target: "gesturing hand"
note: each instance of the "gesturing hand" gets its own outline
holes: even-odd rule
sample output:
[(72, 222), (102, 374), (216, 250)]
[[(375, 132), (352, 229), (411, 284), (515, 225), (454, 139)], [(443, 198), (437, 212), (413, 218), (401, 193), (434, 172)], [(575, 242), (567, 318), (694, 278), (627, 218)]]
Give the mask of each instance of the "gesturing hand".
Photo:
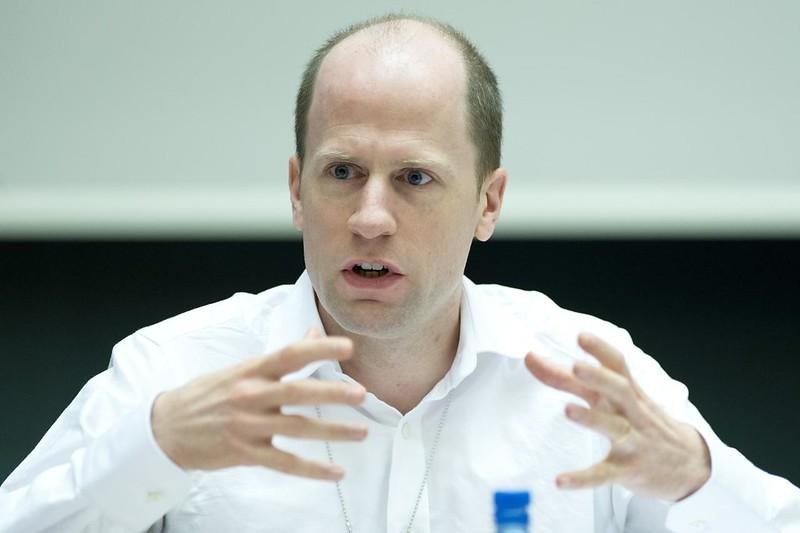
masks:
[(340, 467), (307, 460), (280, 450), (272, 445), (273, 435), (331, 440), (363, 440), (368, 432), (365, 426), (329, 422), (303, 416), (282, 414), (280, 406), (331, 403), (355, 405), (364, 401), (365, 390), (359, 386), (308, 379), (281, 383), (281, 377), (314, 361), (325, 359), (345, 360), (353, 353), (350, 339), (339, 337), (316, 338), (316, 334), (309, 334), (306, 338), (272, 354), (246, 361), (234, 367), (202, 376), (180, 387), (160, 394), (154, 402), (151, 414), (153, 433), (158, 444), (175, 463), (183, 468), (210, 470), (239, 465), (260, 465), (283, 472), (318, 479), (341, 479), (344, 473)]
[(605, 460), (587, 469), (559, 475), (556, 482), (560, 488), (573, 489), (588, 488), (610, 483), (620, 484), (638, 495), (676, 501), (686, 497), (700, 488), (710, 476), (710, 456), (704, 440), (693, 427), (668, 416), (643, 392), (633, 379), (620, 352), (600, 338), (584, 332), (578, 338), (579, 346), (600, 361), (601, 366), (597, 367), (580, 361), (569, 371), (547, 362), (532, 353), (527, 354), (525, 361), (527, 367), (535, 377), (545, 384), (581, 397), (589, 404), (590, 409), (571, 403), (566, 406), (566, 416), (577, 423), (605, 435), (611, 442), (611, 448)]

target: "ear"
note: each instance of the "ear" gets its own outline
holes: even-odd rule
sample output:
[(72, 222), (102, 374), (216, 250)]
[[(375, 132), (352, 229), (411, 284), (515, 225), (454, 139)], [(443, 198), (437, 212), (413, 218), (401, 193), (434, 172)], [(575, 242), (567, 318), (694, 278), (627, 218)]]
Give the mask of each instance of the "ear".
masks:
[(481, 188), (480, 201), (480, 217), (474, 234), (477, 239), (481, 241), (487, 241), (493, 234), (500, 212), (507, 180), (508, 176), (506, 170), (502, 167), (495, 170), (484, 182)]
[(303, 220), (302, 213), (302, 204), (300, 198), (301, 166), (299, 158), (297, 154), (293, 154), (289, 159), (288, 180), (292, 210), (292, 214), (293, 224), (296, 229), (302, 231)]

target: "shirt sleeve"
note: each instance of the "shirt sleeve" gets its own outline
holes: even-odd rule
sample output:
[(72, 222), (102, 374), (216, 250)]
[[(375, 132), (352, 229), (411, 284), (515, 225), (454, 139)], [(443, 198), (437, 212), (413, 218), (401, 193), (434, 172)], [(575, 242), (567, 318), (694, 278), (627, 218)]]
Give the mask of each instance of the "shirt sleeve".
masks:
[(114, 347), (111, 367), (88, 382), (31, 453), (0, 486), (0, 531), (113, 532), (141, 532), (158, 523), (166, 512), (185, 498), (191, 488), (191, 475), (174, 464), (155, 443), (150, 423), (152, 401), (163, 388), (158, 381), (159, 347), (142, 334), (135, 334)]
[(758, 533), (765, 532), (800, 533), (800, 490), (785, 479), (765, 472), (754, 465), (739, 452), (723, 443), (688, 398), (688, 391), (683, 384), (671, 379), (654, 359), (636, 348), (626, 353), (626, 361), (634, 377), (644, 391), (648, 394), (670, 415), (695, 427), (708, 445), (711, 459), (711, 476), (703, 486), (690, 496), (678, 502), (639, 498), (630, 494), (617, 500), (626, 500), (625, 533), (670, 531), (676, 533), (726, 533), (739, 532)]
[(670, 531), (694, 533), (744, 531), (756, 533), (765, 532), (800, 533), (800, 490), (785, 479), (765, 472), (754, 465), (735, 449), (725, 445), (713, 431), (694, 406), (689, 403), (687, 421), (697, 429), (705, 440), (710, 452), (712, 468), (711, 476), (704, 486), (690, 496), (670, 506), (666, 523)]

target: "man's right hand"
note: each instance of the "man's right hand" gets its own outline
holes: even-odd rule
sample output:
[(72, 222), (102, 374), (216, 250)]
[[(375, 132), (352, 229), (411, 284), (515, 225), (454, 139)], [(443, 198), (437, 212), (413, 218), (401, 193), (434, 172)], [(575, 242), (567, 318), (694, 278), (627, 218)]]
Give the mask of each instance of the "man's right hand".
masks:
[(311, 335), (270, 355), (249, 360), (230, 368), (202, 376), (180, 387), (161, 393), (154, 402), (151, 414), (151, 422), (155, 440), (174, 463), (185, 469), (211, 470), (240, 465), (259, 465), (286, 473), (318, 479), (339, 480), (345, 473), (339, 466), (307, 460), (273, 447), (272, 437), (276, 435), (315, 439), (361, 441), (367, 436), (367, 426), (332, 422), (296, 415), (284, 415), (280, 407), (287, 405), (341, 404), (359, 405), (365, 397), (364, 387), (311, 379), (281, 382), (281, 377), (317, 360), (345, 360), (352, 356), (352, 341), (343, 337), (317, 338)]

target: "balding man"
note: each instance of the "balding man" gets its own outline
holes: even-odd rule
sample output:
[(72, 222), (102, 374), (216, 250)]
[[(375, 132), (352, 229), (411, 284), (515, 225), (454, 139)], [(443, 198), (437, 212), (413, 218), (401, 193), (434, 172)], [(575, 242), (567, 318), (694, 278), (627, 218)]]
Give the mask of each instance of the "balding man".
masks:
[(533, 491), (533, 532), (800, 531), (800, 491), (783, 479), (762, 472), (719, 440), (687, 399), (687, 391), (633, 344), (625, 331), (595, 318), (563, 310), (539, 293), (473, 284), (462, 275), (473, 238), (489, 240), (500, 213), (508, 174), (500, 165), (501, 103), (494, 74), (472, 44), (449, 26), (428, 20), (390, 16), (357, 25), (335, 35), (310, 61), (297, 98), (295, 154), (289, 159), (289, 185), (294, 225), (302, 231), (306, 269), (295, 285), (274, 288), (257, 295), (241, 294), (140, 330), (114, 347), (111, 368), (91, 380), (0, 491), (0, 527), (3, 531), (336, 532), (492, 532), (491, 492), (502, 487)]

